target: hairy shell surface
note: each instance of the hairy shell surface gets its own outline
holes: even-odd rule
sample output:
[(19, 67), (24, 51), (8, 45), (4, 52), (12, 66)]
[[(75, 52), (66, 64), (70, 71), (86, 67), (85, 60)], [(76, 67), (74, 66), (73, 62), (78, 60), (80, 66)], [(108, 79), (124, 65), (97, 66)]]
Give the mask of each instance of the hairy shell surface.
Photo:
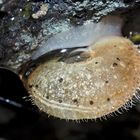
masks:
[(27, 88), (33, 99), (35, 104), (42, 110), (47, 113), (56, 117), (67, 119), (75, 120), (84, 119), (95, 119), (106, 115), (116, 111), (127, 103), (135, 94), (136, 89), (140, 86), (140, 55), (135, 47), (131, 41), (125, 38), (121, 37), (113, 36), (115, 37), (110, 37), (99, 40), (95, 43), (86, 48), (79, 49), (67, 49), (57, 50), (57, 53), (54, 51), (43, 56), (38, 59), (34, 64), (38, 64), (32, 68), (33, 62), (31, 63), (29, 68), (24, 74), (25, 85)]

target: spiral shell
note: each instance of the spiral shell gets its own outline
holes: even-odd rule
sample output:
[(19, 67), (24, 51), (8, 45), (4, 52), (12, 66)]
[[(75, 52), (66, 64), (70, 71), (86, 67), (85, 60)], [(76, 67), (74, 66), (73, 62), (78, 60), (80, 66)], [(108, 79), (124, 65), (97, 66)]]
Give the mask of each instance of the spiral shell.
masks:
[(61, 118), (74, 120), (85, 119), (95, 119), (104, 116), (113, 112), (117, 110), (126, 104), (135, 94), (136, 89), (139, 87), (140, 79), (140, 56), (137, 50), (134, 46), (132, 42), (122, 37), (109, 37), (98, 41), (90, 46), (84, 51), (69, 50), (65, 52), (59, 53), (55, 54), (53, 51), (52, 55), (48, 54), (38, 60), (38, 65), (31, 71), (26, 71), (27, 77), (26, 82), (26, 86), (32, 96), (34, 102), (40, 109), (49, 114)]

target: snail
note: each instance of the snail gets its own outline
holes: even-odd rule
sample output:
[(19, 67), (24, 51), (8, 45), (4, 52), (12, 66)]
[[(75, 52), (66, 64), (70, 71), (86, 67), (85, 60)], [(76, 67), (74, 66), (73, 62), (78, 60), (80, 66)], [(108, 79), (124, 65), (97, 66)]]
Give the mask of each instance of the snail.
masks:
[(48, 41), (41, 47), (34, 52), (30, 61), (23, 65), (18, 73), (24, 85), (30, 94), (35, 105), (37, 105), (39, 109), (48, 114), (59, 118), (71, 120), (92, 119), (100, 118), (109, 114), (127, 105), (129, 101), (132, 101), (133, 97), (136, 96), (136, 91), (140, 85), (140, 55), (137, 49), (134, 45), (129, 39), (122, 37), (121, 30), (123, 23), (122, 19), (119, 17), (109, 16), (104, 18), (98, 23), (94, 23), (90, 22), (85, 24), (57, 34), (48, 39)]

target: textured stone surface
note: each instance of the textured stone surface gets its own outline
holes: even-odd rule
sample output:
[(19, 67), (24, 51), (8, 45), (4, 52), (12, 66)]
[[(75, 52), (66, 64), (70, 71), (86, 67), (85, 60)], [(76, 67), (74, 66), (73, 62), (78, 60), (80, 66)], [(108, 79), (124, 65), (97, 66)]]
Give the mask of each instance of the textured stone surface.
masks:
[[(0, 63), (2, 65), (7, 65), (15, 69), (16, 69), (24, 62), (30, 59), (32, 52), (44, 42), (52, 35), (67, 29), (72, 25), (82, 24), (88, 20), (92, 20), (97, 22), (101, 17), (110, 13), (122, 13), (126, 12), (130, 9), (133, 9), (134, 7), (139, 5), (139, 0), (127, 1), (129, 0), (92, 0), (94, 1), (86, 0), (81, 1), (77, 0), (73, 0), (71, 1), (67, 0), (65, 1), (61, 0), (55, 1), (57, 0), (46, 1), (48, 0), (36, 0), (32, 1), (18, 0), (3, 0), (0, 4), (0, 16), (2, 19), (0, 22), (0, 28), (1, 32), (0, 37), (0, 43), (3, 48), (4, 46), (4, 51), (5, 57)], [(48, 4), (48, 9), (47, 14), (37, 19), (32, 19), (32, 15), (36, 13), (40, 10), (41, 5)], [(1, 51), (0, 54), (4, 54)]]

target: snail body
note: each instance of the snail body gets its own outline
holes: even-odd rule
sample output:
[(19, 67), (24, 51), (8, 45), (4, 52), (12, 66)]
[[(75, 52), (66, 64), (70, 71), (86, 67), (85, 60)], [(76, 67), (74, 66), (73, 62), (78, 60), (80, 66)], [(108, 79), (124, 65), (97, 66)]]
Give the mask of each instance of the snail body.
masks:
[[(137, 50), (134, 46), (132, 42), (122, 37), (115, 36), (113, 37), (109, 37), (99, 40), (88, 47), (85, 52), (80, 49), (76, 51), (68, 49), (64, 52), (61, 50), (55, 54), (55, 53), (50, 57), (49, 53), (38, 59), (38, 64), (30, 74), (26, 77), (25, 85), (32, 97), (34, 102), (40, 109), (49, 114), (60, 118), (67, 119), (75, 120), (84, 119), (95, 119), (104, 116), (113, 112), (117, 110), (126, 104), (135, 94), (136, 89), (139, 87), (140, 75), (140, 56)], [(25, 72), (28, 73), (28, 71)]]
[(70, 29), (64, 32), (61, 32), (55, 35), (54, 35), (47, 40), (47, 42), (46, 42), (34, 52), (32, 56), (32, 60), (35, 60), (48, 52), (59, 49), (72, 48), (79, 47), (88, 46), (94, 43), (98, 40), (107, 36), (121, 36), (121, 30), (123, 23), (123, 19), (119, 17), (115, 16), (108, 16), (104, 18), (98, 23), (89, 22), (81, 26), (73, 27)]

